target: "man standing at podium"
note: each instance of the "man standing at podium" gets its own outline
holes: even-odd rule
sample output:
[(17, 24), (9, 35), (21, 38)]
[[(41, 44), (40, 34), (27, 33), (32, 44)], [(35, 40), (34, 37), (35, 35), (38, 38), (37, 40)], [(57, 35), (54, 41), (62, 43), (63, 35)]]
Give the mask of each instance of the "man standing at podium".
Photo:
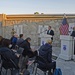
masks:
[(73, 27), (73, 30), (71, 36), (74, 37), (74, 56), (75, 54), (75, 27)]
[(49, 26), (48, 29), (47, 34), (52, 36), (51, 39), (53, 41), (54, 32), (51, 28), (51, 26)]

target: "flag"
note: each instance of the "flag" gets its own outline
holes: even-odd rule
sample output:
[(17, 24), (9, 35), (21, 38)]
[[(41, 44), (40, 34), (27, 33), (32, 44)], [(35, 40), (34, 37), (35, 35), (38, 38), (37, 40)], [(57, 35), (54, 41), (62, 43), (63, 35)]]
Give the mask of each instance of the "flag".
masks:
[(60, 35), (68, 35), (69, 30), (69, 26), (66, 18), (64, 18), (62, 22), (62, 24), (59, 29), (60, 31)]

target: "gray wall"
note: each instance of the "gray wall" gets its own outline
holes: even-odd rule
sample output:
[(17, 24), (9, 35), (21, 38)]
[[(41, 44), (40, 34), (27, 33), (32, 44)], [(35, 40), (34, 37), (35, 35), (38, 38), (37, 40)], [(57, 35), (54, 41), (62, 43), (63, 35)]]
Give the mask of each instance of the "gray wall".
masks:
[[(40, 39), (38, 33), (39, 24), (40, 25), (45, 26), (49, 26), (49, 25), (53, 27), (51, 28), (53, 28), (55, 33), (54, 37), (53, 46), (57, 46), (55, 47), (60, 46), (60, 37), (59, 28), (62, 22), (62, 20), (47, 20), (49, 21), (35, 22), (30, 22), (32, 23), (25, 22), (21, 24), (17, 25), (16, 29), (17, 28), (19, 30), (20, 30), (19, 25), (23, 26), (22, 27), (22, 31), (23, 29), (22, 33), (24, 34), (24, 38), (29, 37), (33, 38), (32, 39), (32, 40), (31, 44), (34, 45), (40, 45)], [(13, 26), (8, 26), (4, 28), (4, 37), (9, 38), (11, 37), (11, 33)], [(68, 23), (74, 23), (75, 21), (75, 19), (68, 19)], [(15, 24), (14, 27), (16, 26)]]

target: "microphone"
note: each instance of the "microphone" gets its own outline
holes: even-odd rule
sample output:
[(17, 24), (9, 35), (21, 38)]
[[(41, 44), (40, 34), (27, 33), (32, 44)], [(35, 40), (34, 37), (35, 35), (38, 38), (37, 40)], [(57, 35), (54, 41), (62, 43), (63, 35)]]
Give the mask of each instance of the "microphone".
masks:
[(47, 31), (47, 30), (48, 29), (44, 30)]
[(47, 31), (47, 29), (39, 33), (39, 35), (42, 34), (42, 33)]

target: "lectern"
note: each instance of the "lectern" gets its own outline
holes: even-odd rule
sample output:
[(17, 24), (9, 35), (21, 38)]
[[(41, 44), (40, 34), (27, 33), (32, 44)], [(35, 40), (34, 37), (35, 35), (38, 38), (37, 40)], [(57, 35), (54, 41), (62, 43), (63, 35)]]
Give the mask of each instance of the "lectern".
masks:
[(74, 41), (72, 36), (68, 35), (60, 35), (61, 45), (61, 52), (59, 56), (59, 58), (61, 58), (65, 60), (71, 60), (73, 57), (73, 43)]
[(40, 45), (41, 45), (45, 44), (47, 40), (51, 40), (51, 37), (53, 36), (46, 34), (42, 35), (40, 37)]

